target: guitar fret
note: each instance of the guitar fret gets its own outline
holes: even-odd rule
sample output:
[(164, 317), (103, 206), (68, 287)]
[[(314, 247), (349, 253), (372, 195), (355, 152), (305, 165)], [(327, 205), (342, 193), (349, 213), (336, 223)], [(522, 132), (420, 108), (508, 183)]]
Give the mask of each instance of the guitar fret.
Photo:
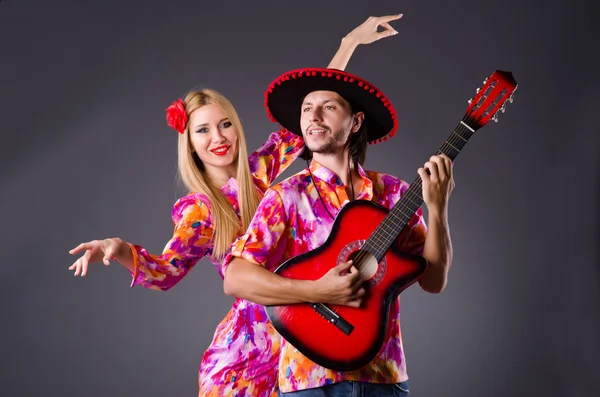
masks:
[(446, 142), (448, 141), (444, 142), (453, 148), (458, 151), (459, 151), (461, 150), (457, 148), (448, 142)]
[[(411, 199), (410, 196), (411, 195), (406, 194), (402, 197), (407, 197), (407, 198), (411, 203), (417, 207), (418, 207), (420, 206), (421, 205)], [(408, 191), (405, 193), (411, 193), (412, 195), (412, 192), (408, 192)]]

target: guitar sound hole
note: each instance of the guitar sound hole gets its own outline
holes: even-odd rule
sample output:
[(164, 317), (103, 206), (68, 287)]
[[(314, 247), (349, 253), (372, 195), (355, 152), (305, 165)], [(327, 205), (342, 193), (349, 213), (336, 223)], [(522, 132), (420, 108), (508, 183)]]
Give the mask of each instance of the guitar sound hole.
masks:
[(379, 265), (374, 255), (369, 252), (365, 250), (357, 250), (350, 255), (348, 259), (353, 260), (353, 264), (359, 271), (361, 275), (361, 278), (364, 282), (373, 278), (377, 272)]

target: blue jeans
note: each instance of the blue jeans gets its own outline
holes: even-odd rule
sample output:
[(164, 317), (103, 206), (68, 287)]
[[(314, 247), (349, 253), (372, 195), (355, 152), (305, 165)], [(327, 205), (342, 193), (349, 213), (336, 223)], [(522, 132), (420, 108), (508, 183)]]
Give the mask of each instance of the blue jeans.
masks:
[(408, 385), (407, 381), (394, 384), (385, 384), (369, 383), (353, 381), (346, 381), (328, 385), (318, 388), (309, 389), (286, 393), (279, 391), (279, 397), (389, 397), (406, 397), (409, 393)]

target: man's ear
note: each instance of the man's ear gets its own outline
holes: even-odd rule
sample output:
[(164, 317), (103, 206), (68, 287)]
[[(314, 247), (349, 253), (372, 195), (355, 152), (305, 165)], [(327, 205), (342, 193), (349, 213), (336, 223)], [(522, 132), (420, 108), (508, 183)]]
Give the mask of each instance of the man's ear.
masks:
[(353, 122), (351, 132), (355, 133), (359, 130), (362, 125), (365, 116), (363, 112), (358, 112), (353, 115)]

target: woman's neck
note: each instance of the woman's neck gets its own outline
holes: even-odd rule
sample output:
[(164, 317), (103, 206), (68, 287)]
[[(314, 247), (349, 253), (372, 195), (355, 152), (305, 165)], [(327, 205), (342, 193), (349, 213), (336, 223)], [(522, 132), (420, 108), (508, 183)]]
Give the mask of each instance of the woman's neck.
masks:
[(219, 188), (223, 186), (232, 178), (236, 178), (237, 174), (237, 166), (233, 164), (226, 167), (221, 167), (205, 166), (205, 170), (207, 175), (210, 179), (213, 184)]

